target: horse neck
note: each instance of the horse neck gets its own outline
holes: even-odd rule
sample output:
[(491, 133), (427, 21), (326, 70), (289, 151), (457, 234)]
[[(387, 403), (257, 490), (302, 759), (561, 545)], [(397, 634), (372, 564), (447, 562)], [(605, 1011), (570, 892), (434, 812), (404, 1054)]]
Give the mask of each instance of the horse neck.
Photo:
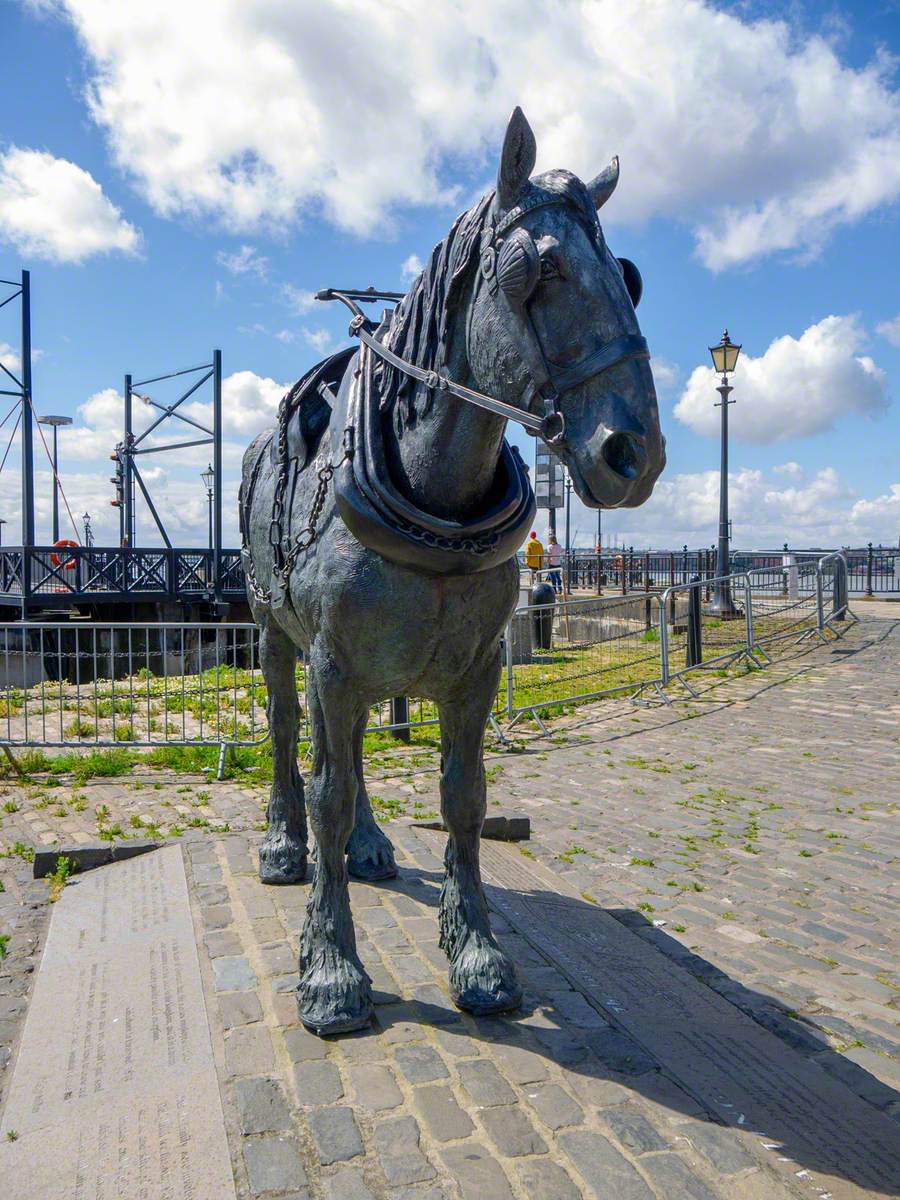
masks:
[[(496, 473), (506, 423), (504, 419), (441, 391), (435, 391), (433, 400), (426, 413), (398, 430), (395, 412), (384, 414), (384, 435), (387, 458), (395, 486), (417, 507), (442, 518), (465, 517), (479, 511), (490, 492)], [(449, 354), (443, 373), (458, 383), (474, 386), (462, 347)]]

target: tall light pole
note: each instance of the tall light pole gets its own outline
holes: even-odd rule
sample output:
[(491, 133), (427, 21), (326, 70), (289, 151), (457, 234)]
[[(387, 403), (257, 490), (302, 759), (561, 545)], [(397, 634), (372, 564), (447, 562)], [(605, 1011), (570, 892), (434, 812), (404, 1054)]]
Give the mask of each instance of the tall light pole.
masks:
[(0, 545), (2, 545), (2, 532), (3, 526), (7, 523), (7, 519), (0, 518)]
[(59, 508), (58, 459), (58, 431), (60, 427), (71, 425), (74, 421), (71, 417), (59, 415), (47, 415), (38, 418), (39, 423), (53, 427), (53, 449), (52, 454), (53, 476), (53, 502), (52, 539), (54, 543), (59, 540)]
[(89, 548), (93, 545), (93, 533), (91, 527), (91, 517), (90, 513), (86, 511), (83, 515), (82, 518), (84, 529), (84, 545)]
[(740, 613), (733, 600), (729, 582), (723, 578), (730, 574), (728, 495), (728, 407), (735, 402), (728, 399), (732, 389), (728, 382), (728, 375), (734, 372), (741, 347), (731, 342), (726, 328), (719, 343), (709, 348), (715, 370), (722, 378), (717, 390), (720, 394), (721, 424), (720, 487), (719, 520), (716, 574), (719, 578), (708, 612), (723, 618), (737, 617)]
[(208, 509), (208, 542), (210, 551), (212, 551), (214, 543), (213, 520), (213, 505), (215, 473), (211, 464), (209, 464), (207, 470), (201, 473), (201, 478), (207, 491)]

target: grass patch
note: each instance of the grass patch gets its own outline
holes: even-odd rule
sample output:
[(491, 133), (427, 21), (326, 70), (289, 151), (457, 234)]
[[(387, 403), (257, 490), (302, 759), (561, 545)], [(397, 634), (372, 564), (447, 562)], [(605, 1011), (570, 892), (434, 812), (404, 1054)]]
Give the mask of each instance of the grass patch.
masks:
[(49, 887), (49, 901), (54, 904), (60, 897), (72, 870), (72, 860), (64, 855), (59, 855), (55, 870), (46, 877)]

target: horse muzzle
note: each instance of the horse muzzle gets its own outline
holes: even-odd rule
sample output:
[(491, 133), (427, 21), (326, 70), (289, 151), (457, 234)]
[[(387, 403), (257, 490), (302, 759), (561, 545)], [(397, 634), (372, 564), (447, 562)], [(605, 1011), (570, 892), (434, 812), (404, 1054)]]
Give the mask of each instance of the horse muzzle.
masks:
[(605, 430), (602, 437), (591, 438), (591, 444), (584, 452), (574, 449), (565, 457), (576, 492), (586, 505), (595, 508), (635, 507), (645, 502), (665, 464), (665, 442), (661, 435), (652, 439), (634, 430)]

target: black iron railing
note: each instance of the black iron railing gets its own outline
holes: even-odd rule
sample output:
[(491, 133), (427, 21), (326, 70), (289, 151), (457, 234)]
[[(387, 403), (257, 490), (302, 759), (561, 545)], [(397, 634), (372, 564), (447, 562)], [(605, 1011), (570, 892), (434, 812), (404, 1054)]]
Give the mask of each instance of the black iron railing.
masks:
[(220, 552), (217, 582), (214, 551), (208, 549), (97, 547), (55, 547), (0, 548), (0, 600), (39, 604), (61, 604), (83, 599), (169, 599), (211, 597), (233, 600), (245, 597), (245, 586), (239, 549), (225, 549)]

